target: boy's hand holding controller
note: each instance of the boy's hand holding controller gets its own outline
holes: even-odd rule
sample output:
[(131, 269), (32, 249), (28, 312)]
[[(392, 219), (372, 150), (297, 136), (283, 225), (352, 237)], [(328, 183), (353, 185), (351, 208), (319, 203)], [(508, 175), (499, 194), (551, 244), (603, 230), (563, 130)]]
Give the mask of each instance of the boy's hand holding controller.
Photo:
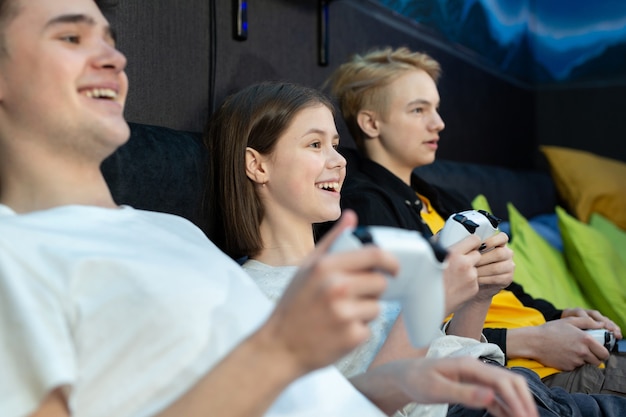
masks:
[(600, 323), (589, 317), (572, 316), (550, 321), (538, 326), (530, 326), (512, 329), (507, 332), (507, 358), (530, 357), (547, 366), (556, 368), (562, 371), (571, 371), (583, 365), (588, 364), (597, 366), (609, 358), (609, 351), (595, 337), (583, 329), (598, 329)]
[(605, 329), (588, 329), (584, 331), (591, 336), (595, 341), (602, 345), (610, 352), (614, 350), (616, 344), (616, 340), (615, 335), (611, 332)]
[(613, 321), (596, 310), (579, 308), (571, 308), (563, 310), (561, 318), (574, 317), (590, 318), (595, 321), (596, 326), (593, 328), (588, 328), (584, 331), (600, 344), (604, 346), (609, 352), (615, 350), (617, 341), (622, 339), (622, 335), (620, 327)]
[(572, 317), (588, 317), (592, 319), (599, 324), (597, 327), (605, 330), (612, 333), (617, 340), (621, 340), (623, 336), (622, 335), (621, 328), (613, 321), (609, 318), (605, 316), (600, 312), (596, 310), (590, 309), (579, 308), (568, 308), (563, 310), (562, 313), (561, 318)]
[(441, 334), (440, 326), (444, 316), (445, 297), (442, 276), (446, 266), (445, 259), (447, 252), (438, 245), (432, 243), (416, 231), (380, 226), (371, 226), (345, 230), (335, 241), (329, 252), (341, 252), (355, 250), (371, 244), (395, 255), (401, 265), (397, 276), (388, 276), (386, 289), (381, 298), (389, 300), (399, 300), (402, 304), (403, 316), (410, 342), (416, 347), (425, 346)]

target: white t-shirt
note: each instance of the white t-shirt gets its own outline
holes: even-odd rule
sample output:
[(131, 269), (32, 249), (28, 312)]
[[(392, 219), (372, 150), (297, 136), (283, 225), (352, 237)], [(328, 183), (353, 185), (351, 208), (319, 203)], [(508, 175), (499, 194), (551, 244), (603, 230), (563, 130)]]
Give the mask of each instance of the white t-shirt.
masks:
[[(8, 207), (0, 205), (0, 416), (5, 417), (26, 416), (35, 410), (47, 393), (58, 387), (65, 387), (72, 413), (77, 416), (135, 417), (153, 415), (183, 394), (223, 356), (264, 321), (272, 306), (236, 263), (220, 252), (199, 229), (183, 218), (129, 208), (111, 209), (82, 206), (67, 206), (18, 216)], [(381, 412), (360, 394), (331, 366), (296, 380), (279, 398), (268, 412), (267, 416), (382, 416)]]
[[(384, 343), (399, 314), (401, 307), (398, 301), (381, 301), (381, 314), (369, 324), (371, 332), (370, 338), (336, 363), (337, 368), (345, 375), (349, 377), (365, 372)], [(271, 266), (255, 260), (248, 260), (243, 265), (244, 270), (249, 274), (267, 297), (275, 303), (282, 295), (297, 271), (297, 266)]]

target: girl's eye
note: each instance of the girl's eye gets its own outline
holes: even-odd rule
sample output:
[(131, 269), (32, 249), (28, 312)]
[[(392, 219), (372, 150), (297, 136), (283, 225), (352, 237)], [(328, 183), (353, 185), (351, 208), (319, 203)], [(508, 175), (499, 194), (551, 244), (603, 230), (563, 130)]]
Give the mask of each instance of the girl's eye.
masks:
[(321, 147), (321, 143), (319, 142), (314, 142), (309, 145), (309, 146), (315, 148), (319, 148)]
[(339, 144), (337, 143), (335, 143), (332, 145), (334, 150), (338, 150)]
[(60, 39), (65, 42), (76, 44), (79, 44), (80, 42), (80, 37), (77, 35), (65, 35), (67, 36), (62, 36)]
[(418, 108), (413, 109), (413, 112), (416, 113), (422, 113), (423, 111), (424, 110), (420, 107)]

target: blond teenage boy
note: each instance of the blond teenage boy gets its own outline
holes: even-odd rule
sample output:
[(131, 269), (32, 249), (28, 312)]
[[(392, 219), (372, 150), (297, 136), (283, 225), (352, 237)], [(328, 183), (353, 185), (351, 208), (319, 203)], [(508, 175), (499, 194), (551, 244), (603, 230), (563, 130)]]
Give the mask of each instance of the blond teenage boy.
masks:
[[(441, 71), (439, 63), (426, 54), (412, 51), (406, 48), (382, 48), (353, 58), (339, 67), (330, 78), (332, 92), (339, 102), (342, 114), (361, 156), (355, 166), (348, 164), (348, 172), (342, 194), (342, 208), (356, 211), (362, 224), (386, 225), (418, 230), (427, 235), (436, 234), (450, 214), (471, 208), (471, 204), (452, 192), (432, 186), (413, 173), (414, 169), (434, 162), (444, 122), (438, 112), (440, 99), (437, 84)], [(486, 318), (484, 333), (490, 342), (498, 344), (507, 356), (509, 367), (519, 366), (531, 369), (549, 386), (560, 386), (571, 392), (626, 394), (623, 356), (611, 354), (582, 329), (608, 328), (621, 338), (621, 330), (609, 319), (597, 311), (575, 308), (560, 310), (545, 300), (535, 299), (525, 293), (520, 285), (514, 283), (494, 296)], [(488, 282), (490, 270), (479, 270), (479, 281)], [(597, 367), (607, 359), (606, 368)]]

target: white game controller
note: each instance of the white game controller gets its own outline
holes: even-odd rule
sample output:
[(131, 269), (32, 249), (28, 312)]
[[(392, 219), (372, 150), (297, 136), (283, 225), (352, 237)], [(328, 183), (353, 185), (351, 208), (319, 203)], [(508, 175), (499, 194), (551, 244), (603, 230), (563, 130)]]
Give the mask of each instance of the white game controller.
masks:
[(437, 241), (440, 245), (446, 248), (456, 243), (472, 233), (480, 237), (482, 242), (483, 241), (499, 232), (498, 225), (502, 220), (483, 210), (466, 210), (452, 215), (448, 218), (438, 236)]
[(604, 346), (609, 352), (613, 351), (616, 343), (616, 339), (613, 333), (607, 330), (603, 329), (589, 329), (584, 331), (586, 332), (594, 337), (594, 339)]
[(445, 315), (445, 297), (443, 279), (443, 272), (446, 266), (445, 258), (448, 252), (438, 245), (431, 242), (417, 231), (381, 226), (369, 226), (348, 229), (339, 236), (330, 248), (331, 252), (351, 250), (357, 249), (366, 244), (373, 244), (394, 254), (400, 262), (400, 269), (397, 276), (388, 278), (388, 285), (381, 299), (397, 300), (401, 302), (403, 315), (410, 341), (416, 347), (425, 346), (441, 334), (440, 329)]

